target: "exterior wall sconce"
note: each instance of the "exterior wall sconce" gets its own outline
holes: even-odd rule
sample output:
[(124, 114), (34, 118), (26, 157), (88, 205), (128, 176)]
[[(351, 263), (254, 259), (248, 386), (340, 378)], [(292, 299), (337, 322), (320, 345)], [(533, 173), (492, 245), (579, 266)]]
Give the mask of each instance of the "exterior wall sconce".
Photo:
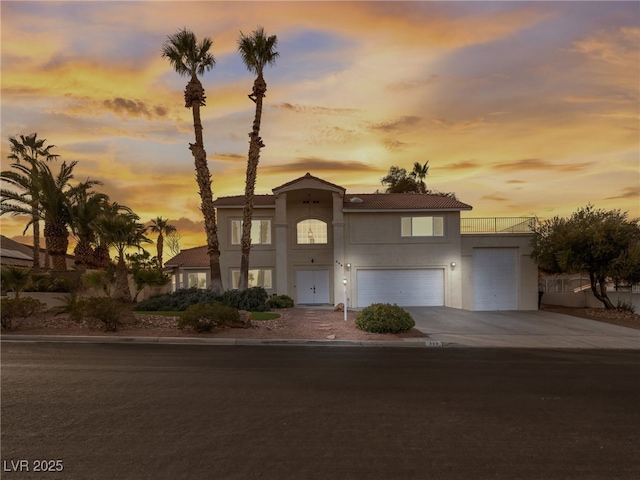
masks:
[(451, 270), (454, 270), (456, 266), (456, 262), (451, 262), (450, 267), (451, 265)]
[(346, 266), (347, 270), (349, 271), (351, 268), (351, 263), (347, 263)]

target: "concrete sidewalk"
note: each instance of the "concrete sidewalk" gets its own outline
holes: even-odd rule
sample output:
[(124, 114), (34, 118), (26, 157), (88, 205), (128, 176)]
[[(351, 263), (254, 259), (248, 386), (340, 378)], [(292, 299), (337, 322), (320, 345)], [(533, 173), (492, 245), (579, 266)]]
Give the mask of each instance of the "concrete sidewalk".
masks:
[(444, 307), (413, 307), (408, 308), (416, 322), (416, 329), (429, 335), (432, 340), (441, 342), (445, 346), (528, 348), (577, 348), (600, 349), (640, 349), (640, 331), (629, 328), (552, 312), (538, 311), (518, 311), (474, 312)]

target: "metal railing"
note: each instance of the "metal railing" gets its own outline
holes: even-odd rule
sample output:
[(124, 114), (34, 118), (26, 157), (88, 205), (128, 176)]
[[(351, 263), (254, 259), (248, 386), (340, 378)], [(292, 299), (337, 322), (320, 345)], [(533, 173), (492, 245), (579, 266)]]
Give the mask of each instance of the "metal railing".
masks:
[(460, 228), (461, 234), (488, 234), (523, 233), (532, 233), (535, 223), (535, 217), (489, 217), (487, 218), (461, 218)]

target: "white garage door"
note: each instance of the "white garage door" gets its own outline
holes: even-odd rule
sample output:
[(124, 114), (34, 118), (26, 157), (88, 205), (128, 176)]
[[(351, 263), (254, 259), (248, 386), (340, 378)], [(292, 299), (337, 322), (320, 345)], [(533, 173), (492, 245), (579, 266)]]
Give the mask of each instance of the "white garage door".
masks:
[(518, 310), (517, 248), (474, 248), (473, 253), (473, 280), (474, 310), (479, 311), (504, 310)]
[(376, 303), (389, 303), (401, 306), (444, 306), (444, 273), (442, 269), (417, 269), (415, 270), (361, 270), (357, 271), (358, 293), (358, 307), (364, 307)]

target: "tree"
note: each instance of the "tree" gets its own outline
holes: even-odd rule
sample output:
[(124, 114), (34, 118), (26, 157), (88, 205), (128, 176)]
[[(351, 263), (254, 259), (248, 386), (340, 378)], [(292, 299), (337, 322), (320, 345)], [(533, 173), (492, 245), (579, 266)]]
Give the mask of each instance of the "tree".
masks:
[(162, 271), (163, 263), (163, 255), (164, 241), (165, 237), (177, 231), (176, 227), (168, 223), (168, 220), (162, 219), (162, 217), (158, 217), (152, 220), (150, 227), (151, 232), (158, 234), (157, 243), (157, 249), (158, 269)]
[(238, 50), (247, 69), (256, 75), (253, 86), (252, 93), (247, 96), (255, 103), (255, 113), (252, 130), (249, 134), (250, 142), (246, 175), (241, 244), (241, 263), (238, 289), (245, 291), (248, 287), (249, 260), (251, 245), (251, 226), (253, 213), (255, 185), (257, 177), (257, 171), (261, 149), (265, 146), (260, 136), (260, 132), (263, 104), (263, 100), (266, 94), (267, 86), (263, 76), (264, 66), (274, 64), (279, 54), (276, 50), (277, 44), (277, 39), (276, 35), (266, 36), (263, 28), (259, 27), (249, 35), (244, 35), (241, 31), (238, 43)]
[(426, 185), (424, 180), (428, 174), (429, 165), (427, 160), (423, 166), (418, 162), (414, 163), (413, 171), (409, 174), (413, 179), (417, 181), (419, 193), (423, 194), (427, 193)]
[(420, 193), (420, 186), (412, 176), (408, 175), (406, 169), (395, 166), (391, 166), (386, 176), (381, 179), (381, 183), (387, 186), (386, 193)]
[(132, 300), (128, 279), (128, 269), (125, 261), (126, 249), (133, 248), (140, 250), (143, 243), (153, 243), (145, 236), (146, 228), (139, 220), (139, 216), (126, 207), (117, 206), (109, 209), (97, 219), (96, 223), (99, 229), (103, 245), (115, 248), (118, 257), (116, 265), (116, 277), (114, 298), (126, 302), (131, 302)]
[(595, 297), (608, 309), (615, 308), (607, 295), (606, 285), (607, 279), (615, 273), (616, 265), (624, 264), (625, 257), (635, 250), (640, 240), (640, 227), (638, 219), (628, 220), (628, 214), (619, 210), (607, 211), (595, 208), (590, 204), (573, 213), (570, 218), (555, 217), (536, 226), (534, 233), (532, 257), (545, 273), (585, 273), (589, 275), (591, 289)]
[(36, 270), (40, 268), (40, 225), (38, 193), (38, 188), (36, 184), (38, 171), (36, 166), (39, 161), (53, 161), (60, 156), (50, 152), (55, 145), (45, 146), (46, 139), (37, 139), (37, 132), (26, 136), (20, 134), (19, 139), (15, 137), (9, 137), (11, 153), (7, 158), (14, 161), (11, 166), (19, 172), (3, 171), (0, 175), (3, 180), (24, 191), (21, 195), (7, 189), (2, 189), (2, 208), (0, 214), (9, 213), (16, 215), (25, 214), (31, 216), (31, 221), (27, 224), (23, 236), (31, 225), (33, 229), (33, 262), (32, 267)]
[(97, 182), (86, 182), (79, 185), (75, 190), (72, 200), (71, 212), (72, 216), (71, 230), (76, 240), (76, 245), (74, 249), (75, 264), (81, 270), (85, 270), (88, 268), (99, 268), (103, 266), (100, 261), (96, 260), (95, 245), (97, 240), (95, 222), (97, 218), (101, 215), (108, 204), (109, 198), (106, 194), (91, 191), (93, 184), (100, 184)]
[(203, 214), (207, 241), (207, 249), (210, 260), (210, 266), (211, 288), (215, 294), (222, 294), (223, 288), (220, 266), (220, 255), (217, 231), (216, 215), (211, 187), (211, 176), (207, 163), (206, 152), (204, 148), (202, 133), (203, 129), (200, 114), (200, 107), (205, 105), (204, 89), (198, 77), (213, 68), (215, 64), (215, 58), (209, 51), (213, 43), (211, 39), (206, 37), (199, 43), (194, 33), (185, 28), (169, 36), (163, 47), (162, 57), (167, 58), (174, 69), (179, 75), (189, 77), (189, 81), (185, 90), (185, 108), (192, 108), (195, 138), (195, 143), (190, 145), (190, 149), (194, 158), (196, 173), (196, 179), (201, 200), (201, 210)]

